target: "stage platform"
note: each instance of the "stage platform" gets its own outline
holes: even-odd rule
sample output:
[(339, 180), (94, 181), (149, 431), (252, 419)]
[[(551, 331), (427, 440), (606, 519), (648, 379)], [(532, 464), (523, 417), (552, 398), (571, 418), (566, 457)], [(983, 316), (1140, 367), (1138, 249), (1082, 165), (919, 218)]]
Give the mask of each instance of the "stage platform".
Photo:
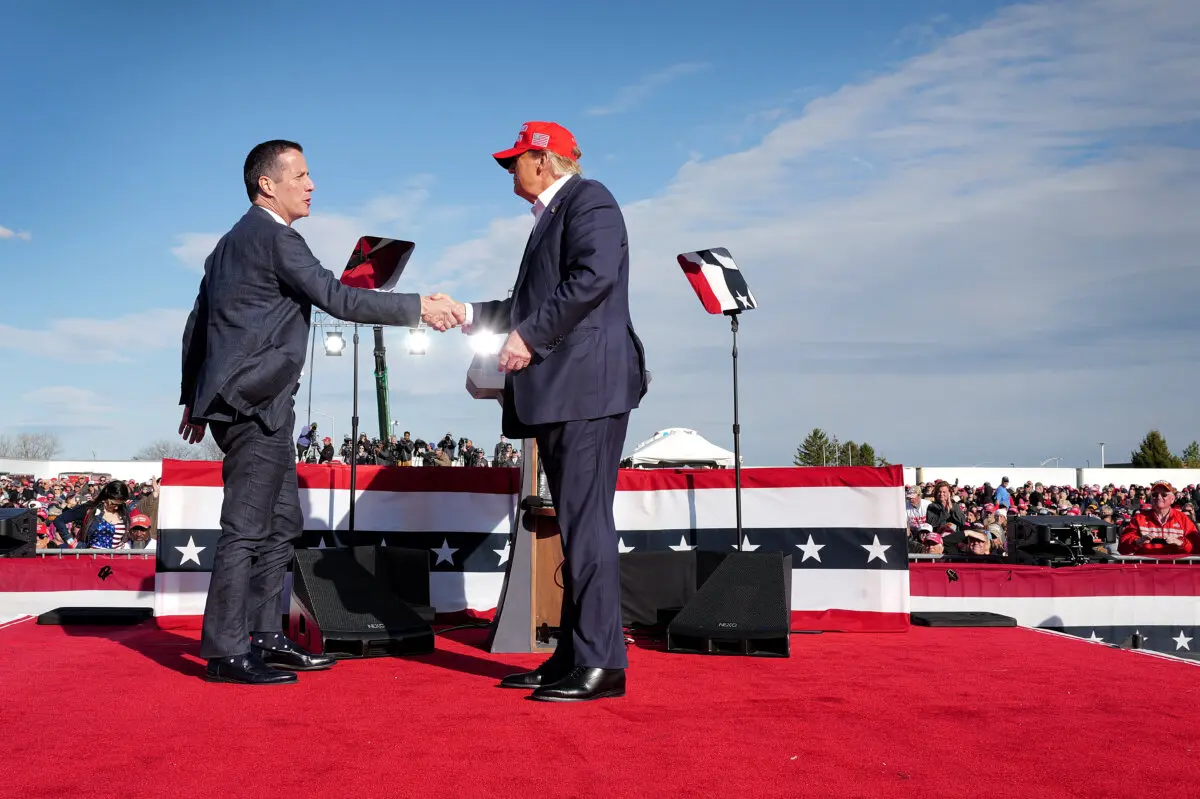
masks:
[(302, 675), (298, 685), (259, 688), (202, 682), (197, 633), (161, 630), (151, 623), (121, 628), (40, 626), (28, 619), (0, 627), (0, 721), (8, 754), (0, 797), (380, 796), (385, 797), (875, 797), (879, 796), (1064, 797), (1195, 796), (1194, 754), (1200, 671), (1194, 663), (1025, 628), (973, 629), (912, 628), (908, 633), (795, 635), (791, 659), (686, 656), (667, 653), (653, 639), (639, 640), (631, 648), (628, 697), (578, 705), (536, 703), (495, 685), (502, 675), (536, 665), (538, 656), (489, 655), (480, 648), (485, 632), (475, 629), (440, 633), (435, 654), (415, 658), (342, 661), (332, 671)]

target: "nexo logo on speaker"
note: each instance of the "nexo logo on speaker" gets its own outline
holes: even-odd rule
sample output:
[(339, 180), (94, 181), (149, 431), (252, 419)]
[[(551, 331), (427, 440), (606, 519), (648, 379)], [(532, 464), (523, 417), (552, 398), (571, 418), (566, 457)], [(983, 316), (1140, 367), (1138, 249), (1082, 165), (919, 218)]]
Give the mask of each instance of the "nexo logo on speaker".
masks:
[(739, 625), (735, 622), (718, 622), (718, 627), (723, 628), (735, 628)]
[(370, 629), (385, 629), (385, 625), (380, 623), (368, 623), (366, 626)]

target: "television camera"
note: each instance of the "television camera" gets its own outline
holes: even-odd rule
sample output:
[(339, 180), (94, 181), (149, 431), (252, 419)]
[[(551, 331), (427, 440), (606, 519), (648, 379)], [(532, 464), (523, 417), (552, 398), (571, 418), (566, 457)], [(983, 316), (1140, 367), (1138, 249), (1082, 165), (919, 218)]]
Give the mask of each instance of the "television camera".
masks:
[(1007, 529), (1007, 551), (1010, 558), (1027, 564), (1059, 566), (1111, 560), (1110, 546), (1118, 543), (1119, 527), (1092, 516), (1048, 516), (1009, 517)]

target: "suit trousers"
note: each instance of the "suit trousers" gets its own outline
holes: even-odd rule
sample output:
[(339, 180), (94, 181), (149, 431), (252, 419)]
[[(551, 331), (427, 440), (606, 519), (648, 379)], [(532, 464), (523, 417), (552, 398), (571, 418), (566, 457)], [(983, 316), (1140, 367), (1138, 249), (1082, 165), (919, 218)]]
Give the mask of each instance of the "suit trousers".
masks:
[(615, 669), (628, 667), (622, 623), (618, 543), (613, 508), (620, 459), (630, 415), (625, 413), (609, 417), (537, 426), (535, 431), (539, 452), (554, 503), (564, 550), (563, 583), (564, 588), (559, 642), (552, 659), (567, 665)]
[(216, 549), (204, 616), (200, 655), (204, 658), (235, 656), (250, 652), (250, 633), (282, 631), (281, 600), (284, 578), (303, 524), (299, 501), (295, 455), (292, 434), (296, 418), (292, 409), (284, 425), (274, 432), (266, 430), (256, 418), (242, 418), (230, 423), (214, 422), (210, 425), (213, 436), (225, 455), (222, 468), (224, 494), (220, 520), (221, 532)]

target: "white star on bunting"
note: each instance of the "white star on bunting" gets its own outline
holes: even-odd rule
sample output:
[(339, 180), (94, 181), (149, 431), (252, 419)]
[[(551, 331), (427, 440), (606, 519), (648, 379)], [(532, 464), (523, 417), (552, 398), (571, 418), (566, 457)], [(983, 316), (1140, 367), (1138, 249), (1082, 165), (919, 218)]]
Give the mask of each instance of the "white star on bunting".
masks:
[(860, 545), (869, 552), (868, 563), (877, 558), (886, 563), (887, 562), (886, 551), (892, 545), (881, 545), (876, 534), (873, 538), (873, 544), (869, 545)]
[(1190, 651), (1190, 642), (1194, 639), (1185, 636), (1182, 629), (1178, 637), (1172, 639), (1176, 644), (1177, 651), (1181, 649)]
[(746, 296), (739, 293), (734, 296), (739, 305), (744, 307), (748, 307), (748, 299)]
[(506, 541), (504, 548), (500, 550), (492, 550), (500, 556), (499, 565), (503, 565), (508, 562), (510, 555), (510, 542)]
[[(752, 545), (747, 535), (743, 540), (743, 545), (740, 551), (747, 551), (752, 552), (758, 549), (760, 545)], [(739, 548), (737, 544), (733, 544), (733, 549), (738, 550)]]
[(435, 566), (444, 562), (454, 565), (453, 555), (459, 549), (448, 547), (448, 540), (444, 538), (443, 543), (440, 548), (430, 548), (432, 552), (437, 553), (437, 558), (435, 562)]
[(175, 547), (181, 554), (180, 566), (190, 561), (200, 566), (199, 553), (207, 548), (195, 546), (194, 537), (189, 536), (188, 542), (186, 546), (177, 546)]
[(674, 551), (686, 551), (695, 549), (695, 545), (689, 545), (687, 544), (685, 535), (681, 535), (681, 539), (679, 545), (673, 545), (668, 548)]
[(630, 552), (636, 548), (633, 546), (626, 546), (623, 541), (623, 538), (619, 538), (618, 545), (618, 551), (622, 554)]
[(1093, 630), (1090, 637), (1084, 640), (1096, 643), (1104, 643), (1104, 639), (1096, 635), (1095, 631)]
[(813, 537), (810, 532), (807, 543), (795, 545), (804, 553), (801, 562), (806, 561), (811, 558), (821, 562), (820, 551), (825, 545), (815, 543)]

